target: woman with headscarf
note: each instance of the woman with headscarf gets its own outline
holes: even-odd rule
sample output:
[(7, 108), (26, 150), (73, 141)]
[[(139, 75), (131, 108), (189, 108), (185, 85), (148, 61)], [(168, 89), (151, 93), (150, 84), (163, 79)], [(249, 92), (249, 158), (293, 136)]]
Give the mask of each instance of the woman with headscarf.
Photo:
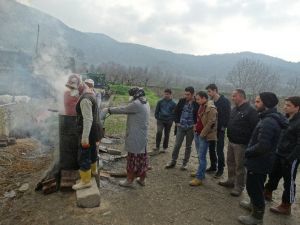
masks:
[(143, 186), (145, 185), (146, 172), (148, 168), (148, 158), (146, 149), (147, 145), (147, 139), (149, 123), (150, 111), (150, 107), (145, 97), (145, 91), (141, 88), (136, 87), (132, 88), (128, 91), (130, 96), (132, 97), (128, 105), (125, 106), (108, 108), (103, 109), (103, 113), (116, 114), (127, 114), (126, 132), (125, 139), (125, 149), (128, 153), (127, 158), (127, 179), (119, 182), (120, 186), (127, 187), (131, 187), (135, 178), (137, 178), (137, 183)]

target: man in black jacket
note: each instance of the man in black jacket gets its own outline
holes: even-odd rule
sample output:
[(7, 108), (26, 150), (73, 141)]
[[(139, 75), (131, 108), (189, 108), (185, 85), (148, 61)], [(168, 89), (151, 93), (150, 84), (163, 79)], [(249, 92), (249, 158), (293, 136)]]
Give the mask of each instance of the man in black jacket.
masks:
[(249, 103), (246, 99), (246, 93), (241, 89), (236, 89), (232, 94), (232, 100), (235, 105), (231, 112), (227, 130), (227, 135), (229, 140), (227, 152), (227, 156), (228, 178), (226, 181), (220, 181), (219, 185), (226, 187), (233, 188), (230, 194), (233, 196), (240, 196), (245, 186), (245, 181), (246, 171), (244, 166), (245, 152), (248, 143), (251, 137), (252, 132), (254, 129), (258, 121), (258, 116), (257, 112)]
[(225, 130), (226, 130), (230, 115), (231, 108), (230, 101), (222, 95), (220, 95), (218, 91), (218, 87), (214, 84), (209, 84), (206, 88), (208, 94), (214, 102), (214, 104), (217, 108), (218, 114), (217, 140), (218, 141), (209, 141), (209, 151), (210, 161), (211, 163), (210, 168), (207, 169), (207, 172), (213, 172), (217, 171), (215, 175), (215, 178), (220, 178), (223, 174), (225, 164), (224, 153), (224, 148)]
[(288, 128), (282, 131), (276, 154), (275, 161), (273, 166), (272, 171), (269, 175), (269, 180), (265, 187), (265, 192), (271, 193), (276, 190), (279, 182), (283, 176), (284, 182), (284, 190), (282, 196), (282, 203), (278, 206), (269, 208), (274, 213), (289, 215), (291, 214), (291, 205), (295, 200), (295, 195), (296, 185), (295, 181), (300, 158), (300, 96), (294, 96), (286, 99), (285, 102), (284, 110), (287, 115), (289, 120), (289, 124)]
[(260, 120), (254, 130), (245, 154), (245, 165), (247, 169), (247, 177), (246, 188), (250, 199), (250, 203), (243, 201), (239, 204), (245, 208), (251, 210), (251, 214), (247, 216), (241, 216), (237, 219), (243, 224), (252, 225), (261, 224), (263, 221), (264, 210), (265, 206), (264, 195), (264, 184), (267, 174), (271, 171), (274, 155), (277, 145), (281, 130), (287, 126), (287, 121), (285, 117), (279, 113), (277, 111), (275, 107), (278, 103), (278, 98), (273, 92), (263, 92), (256, 97), (255, 104), (256, 108), (259, 113)]
[(197, 114), (199, 106), (195, 101), (194, 94), (194, 87), (186, 87), (185, 90), (185, 98), (180, 99), (175, 108), (175, 123), (177, 130), (175, 144), (172, 154), (172, 160), (166, 165), (165, 169), (173, 168), (175, 167), (181, 146), (185, 136), (186, 140), (186, 144), (185, 153), (182, 165), (180, 169), (185, 171), (187, 168), (187, 164), (189, 160), (191, 152), (191, 148), (194, 137), (194, 128), (197, 121)]

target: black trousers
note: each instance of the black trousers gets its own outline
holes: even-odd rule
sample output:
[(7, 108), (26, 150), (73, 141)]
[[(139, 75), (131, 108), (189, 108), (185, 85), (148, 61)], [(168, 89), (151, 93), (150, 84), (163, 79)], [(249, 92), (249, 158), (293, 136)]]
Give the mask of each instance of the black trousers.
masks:
[(246, 189), (251, 201), (251, 202), (254, 206), (255, 207), (259, 209), (263, 209), (265, 208), (264, 189), (264, 185), (266, 178), (267, 175), (266, 174), (262, 174), (254, 173), (250, 171), (248, 171), (247, 174)]
[(95, 163), (96, 162), (98, 157), (96, 143), (92, 143), (89, 148), (85, 149), (80, 145), (79, 150), (78, 160), (80, 168), (80, 170), (85, 171), (89, 170), (91, 168), (91, 164)]
[(292, 204), (295, 200), (296, 188), (295, 178), (296, 180), (297, 169), (299, 165), (299, 160), (294, 160), (291, 164), (287, 163), (285, 159), (284, 161), (281, 157), (277, 156), (274, 162), (272, 171), (269, 175), (269, 179), (265, 187), (266, 190), (271, 192), (277, 189), (280, 180), (283, 176), (284, 182), (284, 190), (282, 196), (282, 202), (284, 203), (288, 203)]
[(224, 161), (225, 161), (224, 156), (224, 144), (225, 132), (220, 130), (220, 131), (217, 132), (217, 141), (209, 141), (209, 153), (211, 165), (212, 168), (217, 169), (222, 172), (223, 172), (225, 164)]
[(159, 148), (160, 146), (161, 141), (163, 132), (164, 130), (164, 134), (163, 147), (164, 149), (168, 148), (170, 132), (172, 125), (173, 121), (165, 121), (157, 120), (157, 125), (156, 142), (156, 148)]

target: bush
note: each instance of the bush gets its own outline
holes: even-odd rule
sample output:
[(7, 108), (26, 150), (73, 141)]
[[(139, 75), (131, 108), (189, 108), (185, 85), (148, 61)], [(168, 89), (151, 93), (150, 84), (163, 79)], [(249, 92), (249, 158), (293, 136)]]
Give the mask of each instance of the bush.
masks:
[[(119, 105), (117, 104), (127, 103), (129, 98), (128, 91), (131, 87), (129, 86), (117, 84), (118, 85), (110, 85), (112, 91), (115, 95), (115, 97), (113, 101), (113, 105)], [(153, 108), (155, 107), (158, 100), (159, 100), (159, 96), (157, 96), (157, 94), (150, 89), (148, 88), (143, 89), (145, 90), (146, 97), (149, 102), (151, 108)]]

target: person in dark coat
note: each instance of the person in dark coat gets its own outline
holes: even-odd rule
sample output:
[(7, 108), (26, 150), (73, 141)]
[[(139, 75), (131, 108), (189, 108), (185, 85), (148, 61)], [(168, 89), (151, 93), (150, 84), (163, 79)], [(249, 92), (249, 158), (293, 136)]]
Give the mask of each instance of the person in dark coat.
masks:
[(251, 139), (245, 153), (245, 164), (247, 171), (246, 189), (250, 198), (250, 202), (241, 201), (240, 205), (245, 208), (251, 209), (251, 214), (247, 216), (241, 216), (237, 219), (243, 224), (251, 225), (260, 224), (263, 222), (263, 218), (265, 206), (264, 195), (264, 185), (267, 174), (271, 171), (273, 160), (281, 130), (287, 126), (287, 119), (281, 114), (277, 112), (276, 106), (278, 103), (278, 98), (273, 92), (262, 92), (256, 97), (255, 106), (259, 114), (260, 120), (253, 131)]
[(244, 165), (245, 161), (245, 152), (248, 144), (251, 138), (251, 135), (255, 127), (259, 120), (257, 111), (253, 108), (247, 100), (246, 97), (245, 91), (241, 89), (235, 89), (232, 94), (232, 101), (235, 106), (232, 110), (230, 116), (227, 129), (228, 144), (227, 153), (227, 159), (228, 177), (226, 181), (221, 181), (217, 184), (228, 188), (232, 188), (230, 194), (236, 197), (240, 196), (243, 191), (245, 187), (246, 170)]
[(296, 182), (295, 182), (300, 159), (300, 96), (294, 96), (286, 99), (285, 102), (284, 110), (288, 117), (289, 121), (288, 128), (282, 131), (276, 154), (275, 161), (273, 165), (272, 171), (269, 175), (269, 180), (265, 187), (265, 194), (268, 193), (270, 201), (272, 198), (272, 192), (277, 189), (278, 183), (283, 176), (284, 184), (284, 190), (282, 196), (282, 200), (281, 204), (275, 207), (271, 207), (270, 211), (275, 213), (289, 215), (291, 214), (291, 206), (295, 199)]
[(215, 178), (220, 178), (223, 174), (225, 165), (224, 152), (224, 145), (225, 133), (229, 120), (230, 116), (231, 106), (230, 101), (223, 95), (219, 94), (218, 87), (214, 84), (210, 84), (206, 87), (207, 93), (214, 102), (215, 107), (216, 106), (218, 113), (217, 140), (213, 140), (209, 141), (209, 153), (211, 165), (206, 172), (210, 173), (211, 172), (215, 172)]

